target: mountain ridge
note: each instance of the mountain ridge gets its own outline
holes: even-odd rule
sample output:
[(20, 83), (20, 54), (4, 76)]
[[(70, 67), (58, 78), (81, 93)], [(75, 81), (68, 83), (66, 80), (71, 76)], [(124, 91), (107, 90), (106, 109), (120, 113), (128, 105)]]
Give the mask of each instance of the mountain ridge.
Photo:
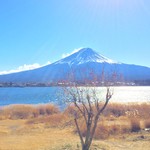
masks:
[[(90, 48), (84, 48), (76, 52), (69, 56), (55, 62), (51, 64), (38, 68), (31, 70), (20, 72), (10, 74), (0, 75), (0, 83), (8, 82), (17, 83), (45, 83), (54, 84), (64, 82), (70, 82), (83, 83), (85, 82), (94, 80), (93, 74), (97, 78), (99, 82), (100, 82), (103, 70), (104, 72), (104, 76), (110, 79), (112, 78), (112, 74), (116, 73), (117, 75), (118, 80), (119, 82), (121, 77), (124, 82), (131, 82), (137, 80), (150, 80), (150, 68), (143, 66), (126, 64), (117, 62), (99, 54)], [(74, 77), (72, 79), (70, 78), (73, 74)]]

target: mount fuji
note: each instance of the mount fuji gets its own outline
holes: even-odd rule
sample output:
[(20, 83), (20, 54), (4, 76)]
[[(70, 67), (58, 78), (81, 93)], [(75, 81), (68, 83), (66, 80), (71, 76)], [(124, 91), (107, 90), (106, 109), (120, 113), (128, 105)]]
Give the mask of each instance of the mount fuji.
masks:
[(108, 58), (97, 53), (91, 49), (89, 48), (84, 48), (80, 50), (80, 51), (73, 54), (72, 55), (60, 60), (54, 63), (57, 64), (64, 64), (66, 63), (70, 65), (70, 66), (74, 65), (78, 65), (83, 64), (90, 62), (105, 63), (111, 63), (109, 64), (118, 63)]
[(69, 56), (46, 66), (32, 70), (15, 73), (0, 75), (0, 83), (15, 83), (19, 84), (28, 83), (46, 83), (53, 84), (65, 82), (71, 82), (84, 83), (87, 81), (92, 81), (96, 78), (96, 79), (100, 80), (103, 74), (106, 80), (106, 78), (110, 79), (112, 74), (116, 73), (118, 77), (117, 78), (119, 81), (121, 77), (125, 82), (132, 82), (136, 80), (142, 80), (140, 81), (150, 80), (150, 68), (142, 66), (126, 64), (115, 61), (108, 58), (99, 54), (90, 48), (83, 48)]

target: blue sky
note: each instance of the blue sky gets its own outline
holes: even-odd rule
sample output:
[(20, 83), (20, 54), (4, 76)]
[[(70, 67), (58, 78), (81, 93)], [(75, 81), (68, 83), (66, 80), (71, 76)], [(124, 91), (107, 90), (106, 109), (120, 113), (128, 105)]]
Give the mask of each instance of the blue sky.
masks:
[(110, 58), (125, 63), (142, 65), (150, 67), (150, 0), (0, 0), (0, 72), (18, 69), (22, 70), (24, 69), (41, 66), (60, 59), (65, 55), (72, 52), (75, 49), (82, 47), (89, 47)]

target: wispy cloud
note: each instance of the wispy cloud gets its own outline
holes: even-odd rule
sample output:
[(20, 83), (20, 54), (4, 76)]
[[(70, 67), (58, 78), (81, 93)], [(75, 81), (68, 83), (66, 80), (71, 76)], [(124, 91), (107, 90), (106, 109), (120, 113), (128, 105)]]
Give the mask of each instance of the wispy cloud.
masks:
[[(39, 63), (29, 64), (25, 64), (21, 66), (18, 67), (18, 68), (10, 70), (0, 71), (0, 75), (4, 74), (8, 74), (13, 73), (24, 71), (31, 70), (45, 66), (49, 64), (50, 64), (52, 63), (48, 61), (48, 62), (43, 65), (37, 64)], [(66, 53), (62, 54), (62, 58), (64, 58), (73, 54), (77, 52), (81, 49), (83, 48), (81, 47), (76, 49), (75, 49), (70, 53)]]
[(45, 66), (51, 63), (49, 61), (43, 65), (37, 64), (39, 63), (29, 64), (25, 64), (21, 66), (18, 67), (18, 68), (6, 71), (0, 71), (0, 75), (4, 74), (8, 74), (13, 73), (24, 71), (31, 70)]
[(73, 54), (77, 52), (83, 48), (81, 47), (76, 49), (75, 49), (70, 53), (66, 53), (62, 54), (62, 58), (64, 58)]

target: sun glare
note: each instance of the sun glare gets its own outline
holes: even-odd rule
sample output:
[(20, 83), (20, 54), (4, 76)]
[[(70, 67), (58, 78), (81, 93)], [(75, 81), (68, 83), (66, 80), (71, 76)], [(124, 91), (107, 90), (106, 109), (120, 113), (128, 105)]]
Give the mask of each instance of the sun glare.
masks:
[(113, 17), (118, 18), (118, 16), (122, 16), (122, 20), (125, 17), (129, 16), (136, 15), (137, 12), (141, 12), (146, 13), (150, 15), (150, 11), (148, 7), (150, 3), (148, 1), (144, 0), (87, 0), (86, 2), (87, 8), (92, 14), (93, 12), (93, 17), (101, 16), (102, 17), (109, 18)]
[(93, 7), (94, 6), (108, 7), (110, 6), (115, 7), (119, 7), (123, 4), (124, 0), (88, 0), (87, 3), (91, 6)]
[(98, 8), (104, 8), (108, 10), (111, 9), (119, 9), (124, 8), (122, 7), (136, 9), (138, 7), (144, 7), (142, 6), (146, 7), (146, 0), (87, 0), (87, 2), (86, 2), (88, 6), (94, 8), (92, 9), (100, 7)]

